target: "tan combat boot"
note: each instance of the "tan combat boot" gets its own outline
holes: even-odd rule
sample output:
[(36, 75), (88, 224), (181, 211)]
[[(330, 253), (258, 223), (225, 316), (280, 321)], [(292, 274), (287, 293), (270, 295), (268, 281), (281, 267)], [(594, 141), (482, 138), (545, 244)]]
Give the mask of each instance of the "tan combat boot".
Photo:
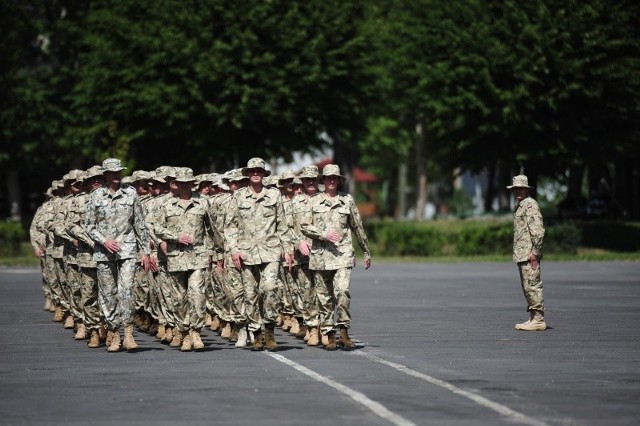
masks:
[(125, 349), (129, 352), (135, 351), (138, 347), (137, 343), (135, 341), (133, 334), (133, 328), (134, 328), (133, 324), (128, 324), (130, 325), (125, 325), (124, 338), (124, 343), (123, 345)]
[(181, 332), (182, 340), (181, 351), (184, 352), (188, 352), (193, 350), (193, 345), (189, 331), (183, 331)]
[(305, 336), (304, 336), (303, 340), (305, 343), (309, 341), (310, 335), (311, 335), (310, 332), (312, 328), (312, 327), (305, 326), (306, 330)]
[(263, 335), (262, 330), (258, 330), (254, 332), (253, 331), (254, 339), (253, 344), (251, 348), (252, 351), (262, 351), (264, 346), (263, 341)]
[(296, 334), (300, 331), (300, 327), (298, 319), (296, 317), (292, 316), (290, 322), (291, 326), (289, 330), (289, 333), (293, 335), (298, 335)]
[(183, 333), (176, 329), (174, 329), (173, 332), (173, 336), (171, 341), (169, 345), (172, 347), (176, 348), (181, 346), (183, 338)]
[(339, 329), (339, 335), (338, 344), (342, 346), (344, 350), (351, 350), (355, 348), (355, 344), (350, 338), (348, 334), (346, 326), (340, 324)]
[(327, 346), (329, 343), (329, 336), (321, 333), (321, 342), (323, 346)]
[(268, 351), (273, 352), (277, 351), (278, 347), (277, 343), (275, 339), (275, 335), (274, 330), (275, 324), (270, 324), (265, 326), (265, 346)]
[(286, 314), (283, 315), (283, 319), (282, 330), (285, 331), (289, 331), (292, 325), (291, 321), (292, 317), (290, 315)]
[(194, 351), (198, 351), (204, 349), (204, 344), (202, 340), (201, 339), (201, 330), (199, 329), (195, 329), (191, 330), (190, 335)]
[(225, 321), (224, 324), (224, 326), (220, 335), (223, 338), (228, 340), (230, 338), (232, 329), (231, 324), (231, 323)]
[(295, 337), (300, 338), (304, 338), (308, 336), (308, 328), (305, 324), (301, 325), (298, 332)]
[(534, 317), (535, 313), (534, 310), (530, 310), (529, 313), (529, 318), (527, 321), (515, 325), (515, 329), (519, 329), (518, 330), (522, 327), (526, 326), (527, 325), (531, 322)]
[(50, 311), (51, 309), (52, 303), (50, 298), (49, 297), (45, 297), (44, 310), (46, 311)]
[(75, 340), (82, 340), (86, 339), (87, 335), (87, 330), (84, 324), (83, 323), (79, 323), (77, 331), (74, 337)]
[(62, 322), (64, 319), (64, 312), (62, 308), (58, 306), (58, 307), (55, 308), (53, 320), (55, 322)]
[(239, 329), (238, 325), (234, 322), (231, 323), (231, 329), (229, 337), (229, 342), (235, 343), (238, 339), (238, 335)]
[(278, 314), (276, 318), (276, 319), (275, 323), (277, 327), (281, 327), (283, 324), (283, 319), (282, 314)]
[(209, 326), (212, 331), (217, 331), (220, 327), (220, 319), (217, 315), (213, 315), (212, 318), (210, 326)]
[(66, 318), (64, 324), (64, 328), (67, 329), (73, 329), (75, 325), (74, 318), (70, 313)]
[(241, 324), (238, 333), (238, 338), (236, 344), (235, 342), (235, 347), (238, 348), (245, 348), (247, 345), (247, 338), (248, 336), (246, 326), (247, 325)]
[(328, 343), (324, 346), (325, 350), (330, 351), (336, 351), (337, 349), (337, 343), (335, 337), (335, 331), (333, 330), (326, 335)]
[[(110, 343), (107, 349), (108, 352), (119, 352), (121, 348), (121, 342), (120, 335), (118, 330), (114, 330), (116, 331), (108, 331), (108, 333), (112, 335), (111, 336)], [(108, 336), (107, 339), (109, 340)]]
[(171, 343), (171, 342), (173, 339), (173, 332), (174, 332), (173, 328), (169, 326), (165, 326), (165, 332), (164, 336), (162, 340), (163, 343)]
[(93, 329), (91, 330), (90, 331), (90, 337), (89, 341), (86, 345), (90, 348), (98, 348), (100, 345), (100, 338), (99, 333), (97, 329)]
[(518, 324), (514, 327), (518, 330), (527, 331), (543, 331), (547, 329), (546, 323), (544, 319), (544, 312), (539, 310), (532, 310), (533, 315), (530, 321), (522, 324)]
[(320, 343), (320, 335), (318, 327), (311, 327), (309, 333), (309, 337), (307, 341), (307, 345), (310, 346), (318, 346)]
[(205, 319), (204, 326), (206, 327), (210, 327), (212, 322), (212, 317), (210, 313), (208, 312), (207, 311), (205, 315)]
[(157, 332), (155, 336), (155, 337), (161, 341), (163, 340), (165, 333), (165, 325), (163, 324), (159, 324), (157, 328)]
[(106, 346), (109, 346), (111, 342), (111, 337), (113, 336), (109, 333), (104, 324), (103, 324), (99, 327), (98, 331), (101, 342), (105, 343)]

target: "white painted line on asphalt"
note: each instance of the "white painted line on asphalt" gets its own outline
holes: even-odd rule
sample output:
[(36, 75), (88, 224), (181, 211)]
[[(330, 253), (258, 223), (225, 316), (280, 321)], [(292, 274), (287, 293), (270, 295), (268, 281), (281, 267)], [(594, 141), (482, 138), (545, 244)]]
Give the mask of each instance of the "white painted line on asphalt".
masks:
[(398, 426), (414, 426), (416, 424), (389, 410), (378, 402), (372, 400), (363, 394), (355, 390), (335, 381), (321, 375), (307, 368), (302, 365), (288, 359), (281, 355), (272, 353), (268, 353), (269, 356), (291, 367), (317, 381), (325, 384), (333, 388), (356, 401), (364, 406), (380, 417), (385, 419)]
[(403, 365), (382, 359), (377, 356), (361, 351), (354, 351), (353, 354), (364, 357), (372, 361), (389, 366), (408, 375), (418, 378), (427, 382), (445, 389), (453, 393), (467, 398), (508, 418), (514, 422), (534, 426), (549, 426), (548, 424), (533, 418), (529, 417), (506, 406), (478, 395), (472, 392), (461, 389), (450, 383), (433, 377), (426, 374), (415, 371)]

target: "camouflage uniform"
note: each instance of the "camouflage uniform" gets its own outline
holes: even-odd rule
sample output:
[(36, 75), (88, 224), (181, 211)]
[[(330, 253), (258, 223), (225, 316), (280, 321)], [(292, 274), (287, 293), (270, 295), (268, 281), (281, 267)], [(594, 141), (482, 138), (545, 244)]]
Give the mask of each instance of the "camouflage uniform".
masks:
[(56, 287), (59, 286), (54, 261), (52, 254), (53, 250), (53, 233), (48, 225), (53, 221), (54, 211), (54, 207), (57, 196), (54, 196), (42, 205), (41, 210), (42, 210), (40, 219), (36, 225), (36, 229), (45, 236), (45, 253), (43, 261), (43, 271), (44, 279), (47, 284), (48, 293), (55, 307), (61, 307), (58, 298)]
[(532, 197), (527, 197), (518, 203), (515, 210), (514, 221), (513, 260), (518, 265), (522, 288), (528, 305), (527, 309), (530, 311), (534, 310), (543, 311), (544, 309), (543, 288), (541, 279), (540, 264), (537, 268), (533, 269), (529, 261), (529, 255), (534, 254), (537, 258), (541, 258), (543, 239), (545, 232), (542, 216), (537, 202)]
[(229, 215), (224, 235), (226, 245), (232, 254), (240, 253), (243, 257), (242, 264), (242, 277), (245, 294), (245, 306), (249, 331), (258, 332), (263, 324), (272, 327), (275, 323), (279, 303), (277, 285), (281, 256), (292, 251), (287, 235), (287, 227), (280, 193), (277, 189), (264, 187), (259, 194), (254, 194), (250, 188), (244, 187), (235, 192), (229, 203)]
[[(133, 293), (134, 277), (138, 243), (142, 247), (144, 254), (150, 254), (147, 231), (144, 219), (144, 214), (135, 189), (127, 185), (121, 185), (119, 189), (112, 194), (108, 188), (100, 188), (91, 193), (85, 225), (88, 234), (92, 239), (96, 243), (93, 258), (97, 263), (97, 272), (99, 288), (99, 304), (108, 326), (110, 330), (117, 330), (121, 324), (132, 325), (135, 308), (135, 297)], [(102, 244), (109, 238), (114, 238), (120, 245), (120, 251), (110, 254)]]
[[(208, 215), (207, 210), (208, 202), (197, 194), (185, 203), (175, 196), (170, 199), (159, 209), (157, 222), (153, 225), (156, 235), (168, 243), (168, 270), (173, 286), (172, 297), (174, 305), (170, 313), (173, 317), (173, 322), (179, 331), (187, 331), (191, 329), (199, 329), (204, 325), (206, 304), (205, 291), (205, 275), (209, 262), (207, 254), (207, 247), (211, 245), (210, 236), (207, 231)], [(184, 233), (193, 236), (193, 245), (186, 245), (178, 243), (179, 235)]]
[(65, 217), (66, 207), (65, 198), (61, 197), (55, 197), (52, 205), (53, 209), (51, 219), (47, 224), (52, 240), (52, 246), (49, 251), (53, 260), (53, 267), (55, 275), (55, 280), (52, 284), (52, 288), (56, 305), (61, 307), (67, 314), (70, 308), (69, 301), (69, 297), (68, 280), (66, 268), (64, 261), (64, 247), (65, 243), (64, 234)]
[[(335, 324), (349, 328), (351, 324), (349, 287), (351, 273), (355, 260), (355, 254), (352, 243), (351, 231), (354, 232), (366, 259), (370, 259), (370, 254), (367, 237), (364, 231), (360, 215), (352, 196), (348, 194), (339, 194), (332, 198), (323, 193), (311, 198), (311, 218), (301, 223), (301, 230), (303, 234), (313, 239), (308, 267), (315, 272), (314, 280), (318, 299), (319, 319), (322, 333), (326, 335), (334, 329), (334, 305), (336, 312)], [(332, 243), (326, 240), (327, 232), (332, 229), (341, 234), (341, 240), (336, 243)]]
[(46, 275), (46, 267), (45, 263), (46, 249), (47, 242), (46, 241), (46, 235), (42, 229), (42, 225), (45, 215), (45, 206), (44, 204), (37, 208), (31, 223), (29, 231), (30, 237), (30, 242), (35, 252), (37, 250), (41, 250), (42, 254), (39, 258), (39, 262), (42, 275), (42, 287), (45, 299), (49, 302), (51, 300), (50, 287)]

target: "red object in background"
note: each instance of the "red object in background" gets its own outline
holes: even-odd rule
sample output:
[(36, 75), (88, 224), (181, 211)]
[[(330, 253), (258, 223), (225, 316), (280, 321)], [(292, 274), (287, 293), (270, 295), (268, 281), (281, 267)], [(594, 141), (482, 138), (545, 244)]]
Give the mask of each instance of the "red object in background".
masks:
[[(353, 178), (354, 182), (359, 183), (369, 183), (378, 182), (378, 177), (356, 166), (353, 171)], [(332, 158), (328, 158), (316, 163), (321, 175), (323, 167), (328, 164), (332, 164), (333, 162)]]

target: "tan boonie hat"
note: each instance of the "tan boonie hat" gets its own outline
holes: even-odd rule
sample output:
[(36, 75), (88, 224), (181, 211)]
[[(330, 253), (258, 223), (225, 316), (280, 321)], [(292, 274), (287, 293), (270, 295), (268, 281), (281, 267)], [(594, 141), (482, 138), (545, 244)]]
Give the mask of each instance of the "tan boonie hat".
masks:
[(265, 176), (262, 182), (263, 186), (270, 187), (276, 187), (278, 183), (278, 177), (276, 176)]
[(64, 187), (63, 181), (61, 180), (54, 180), (52, 183), (52, 189), (55, 190), (60, 189)]
[(82, 170), (76, 169), (72, 169), (74, 170), (70, 170), (67, 174), (65, 174), (63, 178), (63, 182), (71, 181), (75, 181), (79, 179), (78, 178), (83, 172)]
[(228, 180), (230, 182), (238, 182), (249, 178), (245, 175), (243, 173), (243, 169), (235, 169)]
[(86, 170), (86, 171), (84, 175), (84, 179), (86, 180), (93, 177), (98, 176), (102, 176), (103, 172), (103, 168), (99, 165), (95, 165)]
[(193, 170), (191, 168), (185, 167), (177, 167), (176, 170), (175, 182), (194, 182), (197, 180), (196, 179), (193, 174)]
[(152, 177), (151, 173), (147, 171), (141, 170), (137, 170), (132, 173), (131, 177), (131, 181), (134, 182), (144, 180), (150, 180)]
[(289, 180), (293, 180), (296, 176), (293, 170), (285, 170), (282, 174), (278, 179), (278, 183), (280, 183), (283, 181)]
[(168, 177), (175, 178), (176, 176), (176, 171), (175, 167), (169, 166), (160, 166), (156, 169), (154, 178), (152, 179), (160, 182), (165, 183), (168, 181), (164, 178)]
[(292, 182), (292, 185), (303, 185), (303, 184), (302, 180), (298, 177), (295, 177)]
[(133, 183), (134, 181), (132, 176), (126, 176), (122, 178), (121, 181), (122, 184), (127, 184), (129, 185)]
[(127, 167), (122, 167), (121, 162), (119, 159), (113, 158), (108, 158), (103, 161), (102, 166), (103, 170), (106, 172), (116, 172), (127, 169), (125, 168)]
[(313, 178), (317, 179), (319, 174), (318, 166), (314, 165), (309, 165), (311, 166), (307, 166), (303, 167), (301, 172), (299, 176), (298, 176), (300, 179), (305, 178)]
[(508, 189), (519, 188), (526, 188), (530, 189), (534, 188), (530, 186), (528, 184), (528, 179), (526, 175), (518, 175), (513, 177), (513, 184), (509, 186), (507, 186)]
[(247, 176), (247, 172), (249, 169), (253, 169), (257, 168), (261, 169), (265, 171), (265, 175), (263, 176), (270, 176), (271, 172), (266, 169), (266, 162), (262, 159), (257, 157), (255, 158), (251, 158), (248, 162), (246, 167), (242, 168), (242, 173), (246, 176)]
[(334, 164), (329, 164), (325, 165), (322, 172), (321, 179), (323, 179), (327, 177), (328, 176), (336, 176), (340, 178), (342, 182), (346, 181), (346, 177), (340, 174), (340, 169), (338, 165)]

